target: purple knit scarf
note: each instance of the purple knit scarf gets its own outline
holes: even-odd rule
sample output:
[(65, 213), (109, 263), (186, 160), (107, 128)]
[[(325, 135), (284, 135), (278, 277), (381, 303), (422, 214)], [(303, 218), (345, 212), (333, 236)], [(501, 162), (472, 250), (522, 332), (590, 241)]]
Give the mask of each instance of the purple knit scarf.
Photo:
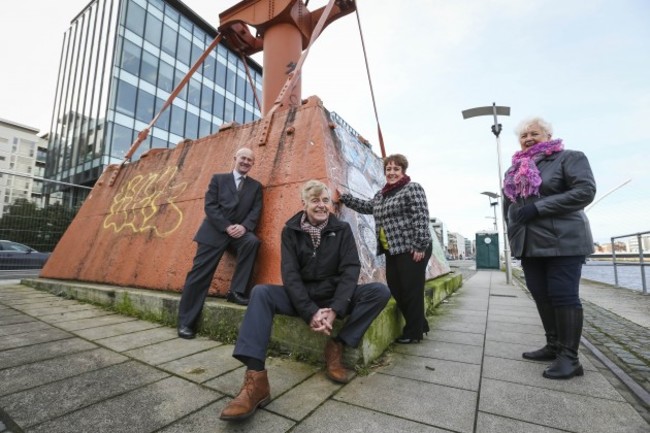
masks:
[(562, 151), (564, 147), (561, 139), (545, 142), (541, 142), (525, 150), (519, 151), (514, 154), (512, 158), (512, 165), (508, 170), (505, 176), (504, 183), (504, 194), (514, 203), (518, 197), (526, 198), (535, 195), (539, 195), (539, 188), (542, 181), (536, 163), (546, 156)]

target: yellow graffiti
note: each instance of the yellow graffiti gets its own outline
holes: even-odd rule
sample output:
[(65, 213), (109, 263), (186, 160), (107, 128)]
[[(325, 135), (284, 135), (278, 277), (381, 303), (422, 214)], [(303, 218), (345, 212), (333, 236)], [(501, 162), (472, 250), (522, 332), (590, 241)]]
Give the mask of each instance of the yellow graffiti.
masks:
[(151, 230), (156, 236), (165, 237), (175, 231), (181, 224), (183, 220), (183, 214), (174, 201), (187, 189), (187, 182), (171, 184), (177, 172), (177, 167), (169, 167), (162, 173), (152, 173), (136, 176), (125, 185), (123, 185), (113, 199), (109, 213), (104, 220), (103, 225), (104, 229), (111, 228), (117, 233), (129, 228), (133, 233), (143, 233)]

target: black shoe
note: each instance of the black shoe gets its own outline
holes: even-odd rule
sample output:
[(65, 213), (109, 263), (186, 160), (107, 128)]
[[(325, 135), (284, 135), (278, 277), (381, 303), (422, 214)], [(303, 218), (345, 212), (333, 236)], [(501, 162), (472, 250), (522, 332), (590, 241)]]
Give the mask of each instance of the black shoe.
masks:
[(249, 304), (249, 299), (245, 297), (245, 296), (235, 292), (228, 292), (228, 294), (226, 300), (231, 303), (232, 303), (245, 306)]
[(414, 339), (402, 337), (398, 337), (395, 341), (396, 343), (403, 344), (419, 343), (420, 341), (420, 339)]
[(187, 327), (180, 327), (178, 330), (178, 335), (180, 338), (187, 339), (191, 339), (195, 338), (195, 333), (191, 328)]

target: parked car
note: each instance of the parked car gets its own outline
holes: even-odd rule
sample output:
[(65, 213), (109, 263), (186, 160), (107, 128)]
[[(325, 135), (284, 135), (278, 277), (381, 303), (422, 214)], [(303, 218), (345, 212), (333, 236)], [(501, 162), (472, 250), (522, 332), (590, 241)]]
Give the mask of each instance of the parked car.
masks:
[(39, 269), (43, 267), (48, 259), (51, 253), (47, 252), (40, 252), (24, 244), (6, 240), (0, 240), (0, 270), (31, 269)]

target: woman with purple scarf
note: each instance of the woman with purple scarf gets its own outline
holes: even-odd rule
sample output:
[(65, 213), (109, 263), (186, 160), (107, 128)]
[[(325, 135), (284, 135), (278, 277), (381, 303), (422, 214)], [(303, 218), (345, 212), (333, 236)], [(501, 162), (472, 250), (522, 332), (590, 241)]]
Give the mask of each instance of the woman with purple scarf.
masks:
[(512, 158), (512, 165), (505, 174), (503, 192), (506, 198), (504, 205), (512, 254), (521, 260), (527, 287), (535, 301), (546, 335), (546, 345), (540, 349), (522, 353), (523, 358), (540, 361), (553, 361), (544, 371), (543, 376), (552, 379), (567, 379), (584, 374), (578, 356), (583, 320), (583, 311), (579, 296), (579, 285), (582, 267), (587, 255), (593, 253), (593, 241), (588, 219), (583, 209), (593, 201), (596, 191), (596, 184), (587, 158), (581, 151), (565, 150), (561, 139), (552, 140), (552, 126), (541, 118), (533, 118), (522, 121), (516, 130), (521, 148)]
[(424, 334), (430, 330), (425, 316), (424, 291), (426, 268), (432, 253), (432, 240), (429, 228), (429, 215), (426, 194), (421, 185), (412, 181), (406, 173), (408, 162), (405, 156), (397, 153), (384, 158), (384, 168), (386, 180), (385, 186), (371, 200), (363, 200), (344, 193), (340, 197), (340, 202), (352, 209), (363, 214), (370, 214), (374, 215), (377, 241), (378, 255), (385, 254), (387, 284), (405, 320), (405, 324), (401, 336), (396, 339), (396, 343), (405, 344), (416, 343), (422, 340)]

